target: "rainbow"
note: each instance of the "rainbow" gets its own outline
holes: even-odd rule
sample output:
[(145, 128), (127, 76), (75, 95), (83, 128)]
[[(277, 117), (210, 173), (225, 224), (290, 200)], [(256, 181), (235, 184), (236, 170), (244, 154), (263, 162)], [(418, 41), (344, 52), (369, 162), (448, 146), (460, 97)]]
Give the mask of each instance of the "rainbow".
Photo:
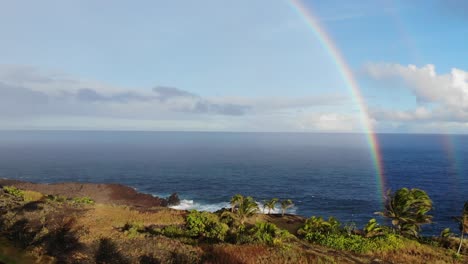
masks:
[(377, 139), (368, 113), (366, 105), (358, 84), (355, 79), (351, 70), (339, 50), (325, 30), (320, 24), (309, 8), (305, 6), (301, 0), (289, 0), (288, 2), (291, 6), (300, 16), (309, 27), (324, 49), (332, 59), (349, 90), (355, 104), (358, 107), (360, 115), (360, 122), (365, 133), (376, 174), (379, 195), (384, 198), (386, 188), (381, 154)]
[[(456, 148), (457, 144), (455, 141), (456, 140), (455, 136), (450, 134), (446, 130), (445, 134), (440, 134), (441, 144), (447, 156), (447, 160), (449, 167), (450, 171), (447, 173), (454, 175), (454, 180), (453, 184), (455, 185), (459, 185), (460, 183), (460, 178), (459, 180), (460, 175), (463, 175), (463, 171), (460, 165), (460, 161), (457, 152)], [(455, 192), (457, 192), (456, 194), (458, 195), (457, 188), (454, 188)]]

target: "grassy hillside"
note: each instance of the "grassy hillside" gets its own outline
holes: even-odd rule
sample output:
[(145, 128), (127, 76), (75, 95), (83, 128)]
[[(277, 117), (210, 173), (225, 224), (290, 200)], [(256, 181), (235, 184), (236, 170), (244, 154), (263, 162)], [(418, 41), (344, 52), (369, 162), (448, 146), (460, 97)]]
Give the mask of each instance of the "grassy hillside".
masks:
[[(467, 263), (467, 256), (454, 254), (459, 240), (453, 237), (441, 238), (411, 239), (391, 233), (371, 235), (348, 225), (340, 225), (332, 219), (327, 220), (315, 218), (307, 221), (303, 217), (291, 215), (268, 215), (254, 213), (241, 218), (237, 211), (224, 210), (214, 214), (208, 213), (179, 211), (164, 207), (139, 208), (117, 205), (97, 203), (86, 197), (46, 196), (34, 191), (21, 190), (8, 187), (0, 191), (0, 261), (7, 263), (197, 263)], [(467, 246), (465, 242), (465, 255)]]

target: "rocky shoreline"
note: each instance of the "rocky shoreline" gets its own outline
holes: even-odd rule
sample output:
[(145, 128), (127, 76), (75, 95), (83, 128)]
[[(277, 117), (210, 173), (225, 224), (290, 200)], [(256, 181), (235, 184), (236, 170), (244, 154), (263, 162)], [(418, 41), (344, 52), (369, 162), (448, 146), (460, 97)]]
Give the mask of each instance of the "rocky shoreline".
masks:
[(0, 179), (0, 186), (13, 186), (20, 189), (34, 191), (42, 193), (46, 195), (58, 195), (70, 198), (79, 197), (89, 197), (98, 203), (122, 205), (140, 208), (161, 207), (166, 207), (170, 205), (176, 205), (180, 202), (176, 192), (167, 198), (156, 197), (149, 194), (141, 193), (130, 187), (120, 184), (79, 183), (73, 182), (47, 184), (35, 183), (11, 179)]

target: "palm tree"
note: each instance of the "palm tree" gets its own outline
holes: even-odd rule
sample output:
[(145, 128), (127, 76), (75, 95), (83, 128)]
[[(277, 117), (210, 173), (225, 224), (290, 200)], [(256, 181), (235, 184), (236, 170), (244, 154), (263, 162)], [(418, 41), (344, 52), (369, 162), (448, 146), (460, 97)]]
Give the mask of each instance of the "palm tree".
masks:
[(384, 233), (384, 229), (380, 226), (375, 218), (371, 218), (373, 219), (370, 219), (366, 226), (365, 225), (363, 232), (364, 230), (365, 237), (367, 237), (368, 238), (377, 236), (385, 234)]
[(464, 204), (463, 211), (460, 217), (454, 217), (454, 218), (459, 224), (459, 226), (461, 234), (460, 239), (460, 243), (457, 252), (457, 254), (460, 254), (461, 249), (463, 242), (465, 232), (466, 233), (468, 233), (468, 202), (467, 200)]
[(244, 198), (241, 194), (237, 194), (233, 196), (230, 201), (231, 208), (231, 212), (234, 212), (235, 208), (241, 204)]
[(386, 195), (384, 208), (384, 212), (378, 212), (376, 213), (390, 219), (395, 227), (395, 230), (400, 234), (407, 234), (417, 236), (421, 225), (424, 224), (431, 223), (432, 216), (425, 214), (432, 209), (432, 201), (424, 190), (415, 189), (402, 188), (393, 193), (389, 190)]
[(291, 201), (293, 200), (288, 199), (286, 200), (281, 201), (282, 216), (284, 216), (286, 210), (294, 205), (295, 204)]
[(258, 205), (252, 197), (248, 196), (249, 197), (244, 197), (242, 196), (241, 202), (242, 203), (238, 204), (237, 215), (239, 219), (240, 224), (243, 225), (246, 219), (254, 214), (259, 210)]
[(273, 210), (274, 210), (276, 205), (279, 200), (278, 198), (274, 198), (270, 200), (265, 203), (264, 207), (268, 208), (268, 214), (270, 214), (272, 209)]

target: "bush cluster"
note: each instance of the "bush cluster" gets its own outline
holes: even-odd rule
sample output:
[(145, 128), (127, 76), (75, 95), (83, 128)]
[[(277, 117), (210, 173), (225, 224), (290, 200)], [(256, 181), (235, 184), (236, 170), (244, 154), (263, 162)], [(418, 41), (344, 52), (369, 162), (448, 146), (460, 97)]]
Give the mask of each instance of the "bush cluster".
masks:
[(5, 192), (9, 194), (19, 198), (23, 198), (24, 196), (24, 191), (17, 188), (13, 186), (4, 186), (3, 189)]
[(275, 225), (271, 223), (265, 222), (258, 222), (250, 231), (253, 242), (257, 242), (263, 244), (274, 246), (279, 246), (283, 245), (284, 241), (293, 237), (288, 231), (280, 229)]
[(86, 204), (91, 205), (95, 203), (95, 201), (89, 197), (76, 197), (71, 200), (72, 203), (77, 204)]
[(229, 229), (228, 225), (220, 221), (219, 217), (215, 214), (207, 212), (201, 212), (194, 210), (189, 213), (186, 219), (186, 226), (188, 235), (194, 237), (206, 238), (207, 239), (212, 240), (225, 241), (224, 240)]
[(246, 244), (251, 243), (272, 246), (283, 246), (284, 242), (295, 237), (287, 231), (279, 228), (274, 224), (266, 222), (259, 222), (254, 225), (244, 225), (235, 222), (226, 215), (221, 213), (222, 217), (218, 216), (216, 213), (204, 212), (193, 210), (186, 217), (186, 222), (185, 226), (173, 225), (166, 226), (162, 228), (157, 228), (145, 227), (139, 223), (127, 224), (120, 229), (130, 236), (137, 236), (143, 233), (155, 235), (162, 235), (171, 238), (176, 238), (184, 243), (195, 244), (197, 239), (201, 241), (216, 242), (227, 242), (237, 244)]
[(355, 234), (344, 228), (340, 228), (341, 224), (335, 218), (331, 217), (327, 220), (325, 220), (321, 217), (314, 217), (314, 216), (306, 220), (305, 224), (298, 230), (298, 235), (308, 241), (328, 247), (341, 250), (346, 250), (360, 253), (364, 253), (376, 251), (385, 251), (398, 249), (404, 246), (404, 241), (400, 236), (386, 232), (377, 223), (375, 219), (371, 219), (364, 230), (365, 236), (359, 234)]
[(35, 191), (26, 190), (22, 190), (17, 188), (13, 186), (4, 186), (3, 189), (4, 192), (21, 199), (25, 201), (26, 202), (32, 202), (41, 200), (44, 196), (40, 193)]
[(172, 238), (185, 237), (187, 234), (186, 230), (176, 225), (170, 225), (165, 227), (159, 232), (164, 236)]
[(133, 238), (138, 237), (145, 233), (146, 232), (146, 228), (145, 227), (142, 223), (136, 222), (132, 223), (126, 223), (121, 229), (129, 238)]
[(395, 250), (400, 248), (404, 246), (403, 240), (398, 236), (394, 234), (388, 234), (384, 236), (373, 238), (366, 238), (362, 236), (353, 234), (349, 234), (337, 233), (324, 237), (319, 240), (315, 241), (318, 244), (332, 248), (336, 249), (343, 250), (351, 251), (359, 253), (365, 253), (378, 251), (382, 252), (383, 251)]

